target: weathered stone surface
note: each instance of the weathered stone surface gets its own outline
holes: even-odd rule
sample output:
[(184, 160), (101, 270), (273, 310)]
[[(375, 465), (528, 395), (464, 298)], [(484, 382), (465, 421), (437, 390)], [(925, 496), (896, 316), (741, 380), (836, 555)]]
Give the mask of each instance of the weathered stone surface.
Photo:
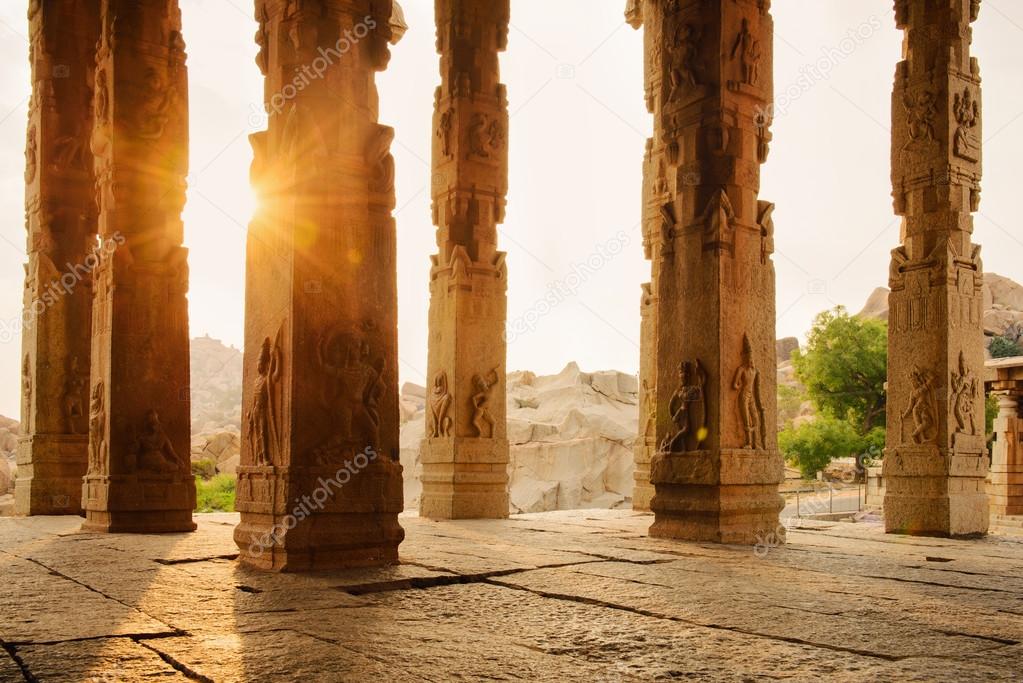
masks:
[[(657, 166), (657, 183), (664, 193), (655, 215), (659, 235), (656, 312), (656, 452), (648, 469), (656, 492), (650, 504), (658, 519), (650, 532), (678, 538), (746, 542), (774, 532), (783, 503), (775, 491), (783, 476), (776, 436), (776, 370), (774, 242), (773, 204), (759, 199), (760, 167), (767, 159), (773, 110), (773, 21), (767, 3), (744, 0), (680, 4), (647, 0), (641, 4), (644, 26), (655, 37), (646, 50), (662, 76), (647, 97), (666, 148)], [(725, 469), (740, 448), (771, 464), (762, 469), (778, 477), (773, 481), (735, 482), (711, 473)], [(708, 476), (673, 478), (682, 471), (675, 466), (697, 452)]]
[(863, 308), (856, 316), (860, 318), (887, 321), (889, 316), (889, 304), (890, 290), (883, 287), (875, 289), (868, 298)]
[(510, 0), (470, 3), (451, 0), (436, 0), (437, 47), (440, 54), (441, 83), (435, 94), (433, 157), (433, 220), (437, 228), (438, 253), (431, 258), (426, 434), (422, 444), (423, 464), (420, 514), (433, 518), (501, 518), (508, 515), (508, 445), (504, 381), (506, 360), (507, 270), (504, 253), (498, 251), (497, 226), (504, 221), (507, 189), (509, 119), (506, 87), (500, 81), (499, 53), (507, 48)]
[(98, 181), (99, 239), (107, 254), (95, 273), (90, 388), (82, 410), (88, 425), (89, 467), (82, 489), (87, 530), (114, 532), (166, 532), (194, 530), (195, 490), (188, 457), (190, 414), (189, 392), (188, 269), (181, 214), (185, 201), (185, 178), (188, 168), (187, 60), (178, 4), (175, 0), (104, 0), (100, 5), (100, 39), (97, 46), (96, 89), (91, 147)]
[(800, 349), (800, 343), (798, 339), (794, 337), (787, 337), (789, 338), (779, 339), (776, 343), (777, 360), (778, 364), (783, 364), (791, 361), (792, 354)]
[(896, 24), (906, 32), (902, 60), (897, 67), (893, 98), (892, 181), (895, 213), (903, 218), (902, 244), (893, 251), (890, 274), (888, 417), (884, 466), (886, 527), (893, 532), (940, 536), (982, 534), (988, 529), (988, 508), (983, 486), (987, 472), (984, 435), (983, 365), (983, 268), (979, 247), (972, 242), (973, 213), (979, 209), (981, 169), (981, 97), (979, 64), (970, 54), (971, 28), (981, 4), (972, 0), (946, 0), (940, 4), (921, 0), (896, 2)]
[[(384, 70), (390, 58), (389, 44), (402, 34), (390, 0), (324, 0), (315, 4), (259, 0), (256, 4), (258, 65), (264, 77), (269, 128), (250, 136), (254, 151), (252, 180), (262, 202), (248, 233), (242, 447), (236, 505), (242, 517), (234, 535), (244, 563), (268, 570), (301, 571), (396, 563), (403, 532), (396, 518), (402, 509), (399, 437), (394, 159), (390, 152), (394, 130), (380, 124), (376, 72)], [(324, 69), (322, 76), (295, 92), (295, 68), (315, 64)]]
[[(1022, 660), (1023, 544), (988, 540), (965, 541), (886, 536), (879, 525), (831, 524), (808, 529), (791, 528), (786, 546), (750, 548), (651, 539), (644, 535), (652, 516), (622, 511), (583, 511), (514, 516), (511, 520), (437, 521), (408, 517), (401, 566), (296, 575), (261, 572), (232, 561), (234, 514), (198, 515), (199, 532), (169, 536), (75, 535), (71, 518), (0, 519), (0, 571), (6, 579), (0, 597), (0, 640), (36, 681), (139, 680), (157, 676), (219, 681), (282, 680), (442, 680), (515, 679), (565, 681), (782, 678), (792, 680), (1008, 681), (1017, 679)], [(22, 680), (21, 669), (0, 649), (0, 680)]]
[(87, 468), (87, 450), (92, 283), (98, 265), (110, 252), (96, 247), (97, 220), (93, 160), (89, 145), (93, 117), (92, 108), (96, 44), (99, 37), (99, 4), (60, 0), (46, 3), (29, 3), (29, 28), (33, 94), (29, 104), (25, 192), (28, 261), (25, 280), (21, 362), (23, 432), (19, 449), (16, 506), (17, 514), (79, 514), (82, 509), (82, 480)]

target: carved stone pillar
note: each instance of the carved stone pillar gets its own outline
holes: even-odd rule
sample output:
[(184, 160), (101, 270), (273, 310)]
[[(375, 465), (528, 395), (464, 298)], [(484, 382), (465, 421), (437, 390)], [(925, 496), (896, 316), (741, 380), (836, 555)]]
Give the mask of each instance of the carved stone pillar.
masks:
[(89, 431), (89, 468), (84, 485), (85, 531), (165, 532), (194, 530), (195, 485), (190, 470), (189, 348), (187, 298), (188, 272), (181, 217), (188, 161), (188, 122), (186, 57), (176, 0), (101, 0), (101, 32), (96, 65), (92, 147), (99, 195), (99, 233), (103, 257), (95, 277), (92, 330), (91, 385), (87, 407)]
[(773, 24), (767, 0), (709, 0), (698, 3), (651, 3), (646, 7), (661, 23), (659, 48), (651, 50), (661, 60), (658, 92), (660, 133), (663, 137), (667, 200), (659, 208), (661, 245), (657, 252), (657, 451), (651, 463), (651, 480), (657, 490), (651, 504), (656, 517), (649, 534), (658, 537), (750, 544), (773, 538), (783, 504), (777, 489), (784, 472), (776, 441), (775, 316), (772, 204), (759, 200), (760, 166), (767, 158), (773, 87), (772, 66)]
[(1023, 515), (1023, 449), (1019, 440), (1023, 434), (1023, 420), (1020, 416), (1020, 398), (1023, 394), (1023, 381), (1016, 377), (1023, 377), (1019, 367), (1004, 371), (1000, 369), (996, 384), (999, 412), (994, 422), (995, 441), (992, 450), (990, 479), (988, 489), (991, 516), (1012, 516)]
[(884, 463), (886, 528), (889, 532), (939, 536), (966, 536), (986, 533), (988, 526), (988, 504), (985, 493), (987, 466), (984, 430), (984, 400), (979, 378), (984, 362), (982, 323), (982, 266), (979, 247), (972, 243), (973, 217), (980, 199), (981, 157), (980, 79), (978, 62), (970, 56), (972, 28), (980, 3), (976, 0), (899, 0), (896, 4), (896, 25), (905, 31), (903, 58), (896, 71), (893, 99), (892, 177), (895, 212), (903, 217), (900, 246), (893, 251), (890, 275), (890, 301), (887, 448)]
[(251, 177), (263, 201), (248, 233), (242, 463), (238, 471), (237, 508), (242, 516), (234, 535), (244, 563), (267, 570), (302, 571), (396, 563), (404, 532), (396, 520), (403, 507), (399, 441), (396, 252), (394, 161), (389, 150), (395, 131), (379, 124), (376, 72), (385, 69), (390, 57), (388, 42), (401, 34), (391, 23), (391, 0), (256, 1), (258, 62), (264, 76), (269, 128), (250, 137), (255, 153)]
[(438, 253), (432, 257), (429, 331), (427, 436), (422, 443), (423, 482), (420, 515), (432, 518), (503, 518), (509, 515), (508, 473), (509, 451), (506, 428), (506, 355), (507, 271), (504, 253), (497, 250), (497, 225), (504, 220), (507, 185), (508, 120), (506, 90), (499, 80), (499, 53), (507, 47), (509, 0), (436, 0), (437, 46), (441, 56), (441, 84), (435, 95), (433, 158), (433, 217), (437, 230)]
[(92, 278), (100, 256), (95, 249), (96, 219), (92, 157), (89, 147), (96, 43), (99, 35), (99, 12), (91, 3), (59, 0), (45, 3), (30, 2), (29, 23), (33, 94), (30, 102), (26, 159), (26, 225), (28, 233), (21, 358), (22, 384), (22, 436), (18, 447), (15, 510), (18, 515), (81, 514), (82, 479), (87, 467), (88, 396)]
[(649, 511), (654, 488), (650, 481), (650, 463), (657, 449), (656, 430), (657, 383), (657, 325), (660, 253), (663, 236), (661, 209), (670, 199), (667, 177), (666, 143), (661, 119), (663, 71), (663, 13), (657, 9), (658, 0), (629, 0), (626, 10), (626, 20), (634, 29), (644, 29), (644, 69), (645, 97), (648, 110), (654, 117), (654, 134), (647, 142), (643, 166), (643, 198), (642, 221), (644, 256), (650, 261), (651, 281), (641, 286), (640, 383), (641, 388), (639, 429), (634, 448), (635, 468), (632, 506), (634, 510)]

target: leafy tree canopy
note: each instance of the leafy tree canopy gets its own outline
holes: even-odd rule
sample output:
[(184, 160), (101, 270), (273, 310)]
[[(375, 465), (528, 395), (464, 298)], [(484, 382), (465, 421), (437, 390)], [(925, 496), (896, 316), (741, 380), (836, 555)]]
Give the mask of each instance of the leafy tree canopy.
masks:
[(787, 460), (798, 466), (804, 478), (810, 479), (828, 466), (834, 458), (856, 456), (862, 453), (867, 445), (866, 441), (848, 421), (829, 416), (825, 416), (794, 428), (790, 427), (779, 434), (779, 447)]
[(807, 390), (808, 397), (823, 416), (848, 421), (859, 436), (867, 436), (875, 427), (884, 427), (886, 420), (886, 398), (884, 388), (887, 377), (887, 324), (883, 321), (864, 319), (849, 315), (845, 308), (841, 306), (818, 315), (809, 334), (806, 348), (793, 354), (793, 361), (797, 377)]

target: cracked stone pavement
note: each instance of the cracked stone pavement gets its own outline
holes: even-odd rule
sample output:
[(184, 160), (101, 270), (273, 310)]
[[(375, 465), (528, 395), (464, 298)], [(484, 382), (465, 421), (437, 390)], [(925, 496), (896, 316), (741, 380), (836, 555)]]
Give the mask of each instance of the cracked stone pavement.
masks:
[(650, 539), (644, 535), (652, 517), (629, 511), (578, 511), (517, 516), (505, 521), (436, 522), (403, 516), (408, 538), (401, 548), (401, 567), (307, 575), (269, 575), (238, 566), (232, 535), (236, 514), (198, 515), (199, 531), (193, 534), (146, 536), (79, 534), (77, 518), (0, 518), (0, 681), (94, 682), (147, 680), (240, 681), (389, 681), (507, 680), (599, 682), (688, 678), (696, 680), (982, 681), (1021, 680), (1023, 657), (1023, 543), (1005, 540), (962, 541), (885, 536), (877, 525), (817, 524), (789, 531), (789, 543), (758, 558), (751, 549)]

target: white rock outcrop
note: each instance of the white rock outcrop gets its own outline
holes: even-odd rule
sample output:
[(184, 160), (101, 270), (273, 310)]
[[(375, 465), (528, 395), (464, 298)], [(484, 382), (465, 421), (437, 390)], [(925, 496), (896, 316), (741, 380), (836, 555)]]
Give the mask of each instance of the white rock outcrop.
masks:
[[(638, 383), (636, 377), (613, 371), (585, 373), (573, 362), (557, 375), (540, 377), (530, 372), (509, 373), (505, 386), (508, 400), (508, 433), (511, 446), (510, 483), (511, 511), (515, 513), (588, 508), (613, 508), (629, 505), (631, 498), (634, 465), (632, 449), (638, 426)], [(407, 385), (403, 389), (402, 404), (420, 405), (415, 415), (404, 424), (401, 435), (401, 458), (405, 471), (405, 503), (407, 509), (417, 509), (421, 492), (419, 450), (424, 433), (425, 416), (418, 387)]]

